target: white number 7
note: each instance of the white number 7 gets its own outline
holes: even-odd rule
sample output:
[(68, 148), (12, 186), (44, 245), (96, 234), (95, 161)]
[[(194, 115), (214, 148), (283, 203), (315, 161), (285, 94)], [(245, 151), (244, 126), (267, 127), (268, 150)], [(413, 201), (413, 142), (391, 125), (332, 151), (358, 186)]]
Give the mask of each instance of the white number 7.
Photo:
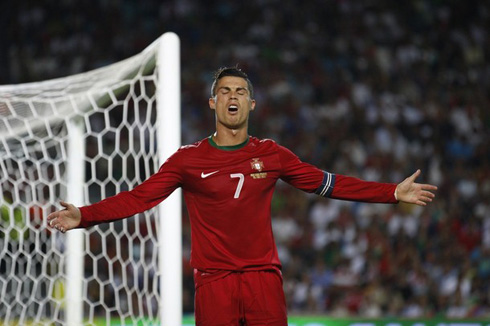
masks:
[(230, 174), (230, 177), (233, 178), (239, 178), (239, 181), (234, 195), (234, 199), (235, 199), (239, 198), (240, 194), (244, 181), (244, 175), (241, 173), (233, 173), (235, 174)]

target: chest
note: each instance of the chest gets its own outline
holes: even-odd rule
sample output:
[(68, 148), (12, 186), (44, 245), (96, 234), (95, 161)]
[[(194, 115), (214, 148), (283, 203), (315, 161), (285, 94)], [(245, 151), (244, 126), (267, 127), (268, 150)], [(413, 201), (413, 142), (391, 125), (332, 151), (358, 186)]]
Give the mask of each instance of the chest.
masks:
[(272, 153), (248, 153), (237, 155), (237, 153), (224, 153), (219, 157), (208, 155), (197, 158), (192, 162), (188, 162), (190, 167), (187, 170), (186, 179), (184, 190), (197, 194), (202, 198), (206, 198), (214, 200), (241, 200), (257, 196), (262, 196), (267, 192), (271, 190), (279, 177), (281, 165), (276, 154)]

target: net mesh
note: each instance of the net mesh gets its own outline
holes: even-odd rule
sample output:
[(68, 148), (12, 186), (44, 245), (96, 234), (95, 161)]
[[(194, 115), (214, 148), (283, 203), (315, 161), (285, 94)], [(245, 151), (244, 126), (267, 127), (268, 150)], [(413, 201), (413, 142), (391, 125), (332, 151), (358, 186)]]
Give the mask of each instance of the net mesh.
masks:
[[(58, 202), (66, 199), (71, 186), (67, 183), (68, 138), (70, 122), (75, 122), (84, 129), (83, 140), (86, 145), (84, 164), (79, 170), (85, 174), (83, 202), (88, 204), (129, 189), (140, 183), (158, 169), (156, 138), (156, 105), (155, 92), (158, 78), (155, 67), (157, 46), (152, 45), (140, 54), (115, 64), (91, 72), (43, 82), (0, 87), (0, 297), (0, 315), (4, 324), (63, 324), (65, 319), (66, 265), (66, 235), (48, 230), (44, 217), (52, 211), (59, 209)], [(151, 210), (128, 219), (84, 230), (84, 259), (83, 306), (84, 324), (91, 325), (99, 318), (109, 321), (119, 320), (123, 323), (151, 323), (158, 315), (157, 227), (156, 210)]]

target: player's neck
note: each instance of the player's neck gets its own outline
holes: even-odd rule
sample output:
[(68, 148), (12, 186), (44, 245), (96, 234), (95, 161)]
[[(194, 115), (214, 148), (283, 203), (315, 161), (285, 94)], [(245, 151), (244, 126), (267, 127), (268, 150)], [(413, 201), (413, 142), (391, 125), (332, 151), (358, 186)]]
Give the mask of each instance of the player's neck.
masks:
[(236, 129), (228, 129), (218, 128), (216, 132), (212, 136), (214, 142), (219, 146), (233, 146), (241, 144), (247, 140), (248, 136), (248, 132), (246, 128)]

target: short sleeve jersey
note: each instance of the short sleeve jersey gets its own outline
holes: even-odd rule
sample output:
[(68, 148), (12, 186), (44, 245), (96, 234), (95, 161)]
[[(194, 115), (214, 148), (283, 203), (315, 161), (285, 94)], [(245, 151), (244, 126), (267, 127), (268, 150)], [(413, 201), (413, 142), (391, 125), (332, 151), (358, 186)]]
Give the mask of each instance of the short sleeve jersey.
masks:
[(81, 208), (83, 227), (131, 216), (155, 206), (167, 197), (178, 187), (182, 187), (191, 225), (191, 266), (201, 271), (210, 271), (223, 270), (235, 271), (268, 268), (281, 268), (271, 226), (271, 202), (276, 182), (281, 179), (295, 187), (307, 192), (313, 192), (326, 197), (373, 202), (396, 202), (393, 195), (396, 185), (364, 181), (350, 177), (332, 174), (300, 160), (295, 154), (271, 140), (249, 137), (245, 143), (232, 147), (219, 147), (209, 138), (181, 148), (168, 159), (154, 175), (131, 191), (121, 193), (95, 204)]

